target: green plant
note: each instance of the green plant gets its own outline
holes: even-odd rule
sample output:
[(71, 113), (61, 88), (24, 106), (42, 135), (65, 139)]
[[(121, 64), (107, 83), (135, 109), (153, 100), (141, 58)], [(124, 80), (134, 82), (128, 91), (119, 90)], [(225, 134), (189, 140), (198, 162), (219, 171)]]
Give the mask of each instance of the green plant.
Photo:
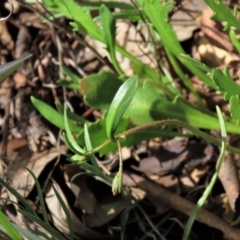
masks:
[[(135, 5), (123, 3), (106, 2), (103, 6), (102, 2), (86, 2), (78, 4), (72, 0), (42, 0), (44, 5), (52, 14), (46, 17), (48, 21), (55, 17), (64, 16), (70, 19), (73, 32), (80, 32), (88, 35), (92, 38), (104, 43), (113, 67), (113, 73), (107, 72), (100, 72), (80, 79), (66, 67), (62, 66), (62, 70), (71, 80), (60, 79), (59, 84), (78, 91), (84, 96), (85, 103), (90, 107), (104, 111), (102, 118), (95, 122), (88, 122), (57, 103), (58, 111), (32, 96), (32, 103), (47, 120), (65, 131), (64, 136), (65, 143), (74, 154), (69, 158), (72, 164), (80, 164), (89, 174), (100, 177), (108, 184), (112, 186), (113, 194), (122, 193), (122, 171), (121, 150), (122, 146), (131, 146), (141, 141), (159, 136), (175, 136), (179, 135), (174, 128), (178, 126), (188, 129), (191, 133), (221, 147), (222, 151), (219, 159), (223, 160), (225, 149), (239, 154), (240, 150), (226, 145), (225, 141), (218, 140), (207, 133), (198, 129), (213, 130), (222, 130), (222, 136), (226, 138), (225, 127), (228, 133), (240, 134), (238, 123), (240, 119), (239, 102), (240, 87), (233, 81), (227, 69), (223, 72), (218, 69), (212, 69), (186, 55), (168, 21), (168, 15), (174, 5), (174, 1), (159, 1), (137, 0)], [(156, 43), (163, 48), (176, 73), (189, 91), (193, 93), (197, 101), (196, 106), (189, 102), (181, 95), (179, 90), (174, 84), (168, 74), (158, 74), (164, 70), (164, 63), (159, 63), (158, 70), (145, 65), (115, 42), (116, 24), (117, 19), (127, 19), (146, 23), (152, 40), (150, 44), (154, 50)], [(215, 112), (210, 112), (202, 102), (197, 92), (179, 65), (179, 60), (191, 72), (198, 77), (212, 89), (219, 90), (230, 104), (231, 119), (227, 117), (223, 119), (218, 109), (218, 118)], [(205, 1), (215, 12), (214, 19), (227, 22), (225, 29), (229, 34), (234, 46), (240, 51), (239, 43), (232, 27), (239, 29), (239, 23), (236, 18), (236, 9), (233, 15), (221, 1)], [(118, 149), (120, 158), (119, 171), (114, 175), (106, 176), (98, 165), (94, 157), (94, 153), (98, 152), (102, 155)], [(116, 52), (121, 54), (132, 62), (135, 76), (127, 77), (117, 61)], [(190, 222), (184, 235), (184, 239), (187, 239), (191, 226), (197, 212), (207, 197), (205, 193), (199, 206), (189, 221)], [(99, 15), (94, 20), (90, 13), (91, 9), (99, 9)], [(121, 9), (117, 14), (110, 11), (111, 6)], [(208, 195), (213, 186), (212, 182), (207, 190)], [(163, 126), (168, 126), (165, 130), (155, 130)], [(213, 179), (216, 179), (221, 163), (219, 166)], [(95, 22), (100, 21), (101, 27)]]

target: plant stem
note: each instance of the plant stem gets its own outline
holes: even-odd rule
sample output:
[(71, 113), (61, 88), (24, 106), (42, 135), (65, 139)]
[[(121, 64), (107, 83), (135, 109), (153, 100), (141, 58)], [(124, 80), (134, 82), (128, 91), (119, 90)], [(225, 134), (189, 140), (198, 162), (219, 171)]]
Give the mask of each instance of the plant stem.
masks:
[[(115, 139), (119, 139), (124, 138), (128, 136), (150, 128), (158, 128), (164, 126), (170, 126), (172, 125), (181, 127), (185, 128), (190, 131), (195, 135), (202, 138), (207, 141), (219, 147), (221, 147), (221, 141), (210, 135), (194, 127), (193, 127), (187, 123), (179, 120), (173, 119), (167, 119), (165, 120), (161, 120), (153, 122), (139, 126), (132, 128), (114, 136)], [(103, 143), (86, 154), (89, 155), (94, 154), (104, 147), (112, 142), (111, 140), (108, 140)], [(240, 154), (240, 149), (229, 146), (226, 146), (226, 149), (234, 153), (239, 154)]]

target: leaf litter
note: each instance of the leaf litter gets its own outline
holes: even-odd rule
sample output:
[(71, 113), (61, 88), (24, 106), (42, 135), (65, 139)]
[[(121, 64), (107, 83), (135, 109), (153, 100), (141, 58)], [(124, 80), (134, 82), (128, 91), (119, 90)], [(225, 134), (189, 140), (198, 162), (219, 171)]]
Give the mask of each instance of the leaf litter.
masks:
[[(96, 101), (90, 93), (84, 101), (78, 91), (65, 90), (57, 85), (57, 80), (64, 77), (58, 65), (63, 64), (69, 67), (78, 75), (82, 77), (104, 70), (108, 71), (110, 67), (103, 64), (93, 52), (71, 36), (49, 24), (43, 23), (40, 16), (35, 12), (31, 12), (19, 4), (15, 6), (15, 17), (11, 17), (5, 22), (0, 21), (0, 60), (2, 65), (11, 58), (15, 59), (34, 51), (34, 56), (0, 87), (0, 132), (2, 140), (1, 147), (1, 158), (3, 163), (5, 176), (18, 192), (34, 205), (40, 215), (35, 183), (28, 172), (15, 164), (14, 160), (25, 164), (38, 178), (43, 189), (45, 199), (52, 224), (62, 233), (68, 235), (69, 231), (66, 218), (52, 187), (54, 185), (70, 211), (73, 222), (76, 239), (106, 239), (119, 236), (119, 232), (124, 229), (129, 237), (139, 239), (142, 234), (138, 222), (134, 216), (137, 211), (137, 203), (156, 226), (170, 212), (171, 216), (157, 226), (165, 233), (167, 239), (172, 239), (182, 232), (178, 227), (184, 225), (194, 206), (192, 202), (196, 200), (209, 180), (209, 176), (214, 170), (218, 154), (218, 150), (210, 144), (195, 138), (183, 139), (179, 137), (154, 139), (140, 143), (130, 148), (130, 154), (125, 158), (124, 165), (123, 183), (128, 194), (127, 198), (112, 195), (110, 187), (95, 177), (83, 175), (72, 181), (73, 174), (85, 171), (80, 167), (66, 166), (66, 147), (61, 145), (60, 132), (42, 118), (29, 104), (31, 94), (54, 106), (53, 102), (66, 102), (76, 113), (92, 120), (102, 115), (101, 110), (94, 114), (90, 107), (108, 108), (105, 103)], [(203, 12), (200, 23), (197, 19), (199, 15), (190, 17), (187, 30), (183, 33), (182, 28), (186, 29), (186, 9), (172, 16), (172, 25), (175, 19), (183, 18), (183, 24), (175, 27), (179, 41), (191, 41), (192, 48), (185, 48), (191, 55), (209, 65), (223, 68), (230, 65), (232, 70), (237, 69), (240, 60), (228, 38), (209, 18), (209, 10), (200, 4), (198, 11)], [(209, 201), (196, 218), (204, 225), (194, 228), (194, 232), (201, 235), (201, 230), (206, 228), (205, 224), (220, 231), (224, 233), (227, 239), (239, 239), (239, 224), (236, 220), (239, 207), (239, 175), (238, 171), (239, 161), (235, 164), (234, 156), (227, 156), (219, 176), (220, 181)], [(151, 53), (144, 51), (145, 41), (143, 37), (145, 29), (137, 29), (135, 25), (122, 21), (118, 26), (117, 39), (130, 52), (146, 63), (155, 66)], [(208, 91), (194, 75), (191, 81), (207, 103), (210, 109), (217, 104), (222, 106), (223, 100), (217, 92)], [(111, 154), (107, 154), (97, 160), (104, 166), (112, 171), (117, 170)], [(1, 205), (12, 221), (17, 223), (17, 211), (10, 211), (14, 206), (8, 202), (1, 201)], [(118, 54), (121, 67), (126, 70), (128, 76), (132, 74), (132, 63)], [(108, 55), (99, 42), (91, 40), (86, 37), (85, 41), (96, 48), (104, 59)], [(79, 91), (85, 96), (84, 92), (91, 87), (82, 78)], [(182, 5), (187, 9), (202, 1), (187, 1), (189, 5)], [(227, 223), (221, 219), (227, 215), (233, 216)], [(141, 213), (140, 220), (146, 224), (146, 218)], [(8, 193), (3, 190), (1, 197), (8, 197)], [(37, 3), (34, 7), (40, 11), (44, 11)], [(106, 98), (112, 98), (116, 92), (111, 92)], [(4, 14), (8, 10), (0, 2)], [(132, 122), (143, 121), (137, 116)], [(62, 20), (63, 28), (67, 26), (66, 20)], [(172, 231), (168, 231), (168, 224), (172, 224)], [(236, 77), (238, 73), (231, 72), (231, 75)], [(190, 94), (186, 97), (195, 101)], [(160, 118), (152, 115), (148, 118)], [(231, 228), (232, 224), (238, 228)], [(148, 231), (155, 231), (150, 227)]]

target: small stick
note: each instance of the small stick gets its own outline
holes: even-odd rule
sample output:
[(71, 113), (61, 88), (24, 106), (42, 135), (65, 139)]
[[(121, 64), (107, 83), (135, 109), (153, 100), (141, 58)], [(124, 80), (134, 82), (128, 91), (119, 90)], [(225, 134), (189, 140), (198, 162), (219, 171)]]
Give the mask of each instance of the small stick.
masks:
[[(169, 191), (160, 185), (146, 179), (135, 174), (129, 173), (129, 177), (133, 180), (137, 187), (138, 187), (145, 191), (149, 196), (153, 197), (171, 208), (176, 210), (188, 216), (190, 216), (192, 212), (195, 207), (195, 204), (186, 199), (183, 198)], [(217, 229), (223, 232), (226, 239), (231, 240), (240, 240), (240, 229), (232, 227), (225, 221), (220, 218), (212, 213), (202, 208), (195, 219), (209, 226)]]

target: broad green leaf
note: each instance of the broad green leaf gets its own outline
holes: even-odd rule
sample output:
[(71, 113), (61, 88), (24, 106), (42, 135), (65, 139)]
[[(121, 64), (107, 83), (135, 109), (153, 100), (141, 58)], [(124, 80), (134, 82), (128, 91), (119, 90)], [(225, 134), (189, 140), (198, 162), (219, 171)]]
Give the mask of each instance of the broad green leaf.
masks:
[(225, 100), (229, 100), (231, 97), (236, 95), (240, 93), (240, 86), (234, 82), (234, 81), (231, 77), (228, 69), (225, 69), (223, 73), (220, 69), (213, 69), (212, 74), (211, 72), (211, 77), (214, 82), (218, 88), (218, 90), (222, 92), (224, 94), (224, 98)]
[(240, 29), (239, 21), (236, 18), (229, 10), (224, 4), (222, 0), (205, 0), (205, 1), (209, 7), (213, 10), (215, 14), (212, 17), (212, 19), (222, 21), (226, 21), (229, 25), (238, 29), (239, 31)]
[(79, 84), (80, 84), (80, 90), (84, 97), (84, 100), (86, 104), (94, 108), (99, 109), (108, 109), (113, 98), (115, 94), (121, 85), (122, 83), (115, 74), (108, 72), (101, 72), (97, 74), (93, 74), (87, 77), (82, 79)]
[(10, 237), (15, 240), (20, 240), (24, 239), (22, 237), (15, 229), (12, 225), (11, 223), (0, 209), (0, 224), (2, 227), (3, 232), (4, 232)]
[[(65, 130), (64, 122), (64, 118), (63, 115), (62, 115), (53, 108), (47, 104), (37, 99), (32, 96), (31, 99), (31, 101), (36, 108), (41, 114), (44, 118), (54, 125), (61, 129)], [(71, 132), (78, 133), (82, 130), (82, 128), (75, 125), (71, 122), (69, 122), (69, 127), (71, 131)]]
[(8, 77), (18, 68), (23, 64), (25, 60), (29, 59), (34, 54), (30, 54), (17, 60), (15, 60), (0, 66), (0, 83), (1, 83)]
[[(169, 101), (163, 96), (159, 95), (155, 88), (147, 82), (142, 86), (139, 86), (133, 99), (131, 104), (128, 108), (123, 117), (129, 118), (133, 125), (140, 125), (163, 119), (178, 119), (188, 123), (193, 126), (198, 128), (211, 129), (219, 130), (219, 126), (217, 118), (204, 113), (188, 105), (179, 99), (174, 102)], [(240, 129), (232, 123), (226, 121), (226, 126), (228, 131), (234, 133), (240, 133)]]
[(106, 132), (109, 139), (113, 139), (116, 130), (122, 116), (131, 102), (133, 98), (137, 88), (138, 84), (138, 76), (134, 75), (124, 82), (118, 90), (114, 97), (108, 110), (108, 112), (106, 118)]

